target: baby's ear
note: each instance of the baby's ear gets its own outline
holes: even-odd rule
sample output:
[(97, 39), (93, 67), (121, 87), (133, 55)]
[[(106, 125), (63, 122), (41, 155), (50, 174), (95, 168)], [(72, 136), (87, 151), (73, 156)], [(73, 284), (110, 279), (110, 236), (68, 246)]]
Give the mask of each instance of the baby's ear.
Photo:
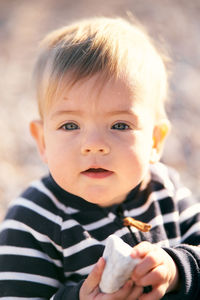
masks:
[(47, 163), (46, 154), (46, 149), (45, 144), (44, 133), (43, 122), (40, 120), (35, 120), (30, 123), (30, 132), (32, 136), (35, 140), (37, 145), (38, 150), (40, 154), (41, 158), (44, 163)]
[(150, 163), (155, 163), (159, 161), (162, 154), (163, 146), (164, 148), (164, 143), (168, 134), (170, 130), (170, 123), (168, 119), (160, 119), (156, 124), (154, 128), (153, 135), (153, 143), (151, 155), (150, 159)]

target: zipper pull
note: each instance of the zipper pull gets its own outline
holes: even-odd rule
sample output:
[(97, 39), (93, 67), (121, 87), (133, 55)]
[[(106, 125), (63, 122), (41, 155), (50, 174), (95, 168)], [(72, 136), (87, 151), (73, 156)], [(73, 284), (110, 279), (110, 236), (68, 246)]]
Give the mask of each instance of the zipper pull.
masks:
[(131, 217), (127, 217), (123, 219), (123, 225), (126, 226), (132, 226), (138, 229), (143, 232), (147, 232), (151, 229), (151, 225), (140, 221), (135, 219)]

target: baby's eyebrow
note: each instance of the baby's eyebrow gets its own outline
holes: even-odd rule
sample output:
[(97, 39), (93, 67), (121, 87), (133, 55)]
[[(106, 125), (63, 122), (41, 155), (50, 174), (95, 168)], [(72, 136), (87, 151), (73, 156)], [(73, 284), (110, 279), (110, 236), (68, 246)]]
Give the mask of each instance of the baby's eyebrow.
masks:
[(55, 118), (59, 116), (70, 114), (77, 115), (79, 116), (84, 114), (84, 112), (80, 110), (59, 110), (55, 112), (51, 115), (51, 119)]
[(111, 111), (107, 112), (108, 115), (112, 115), (123, 114), (135, 115), (136, 117), (136, 114), (131, 110), (113, 110), (115, 111)]
[(129, 109), (127, 110), (119, 110), (111, 111), (107, 112), (108, 117), (109, 116), (122, 115), (128, 115), (135, 118), (136, 119), (140, 118), (139, 117), (133, 110)]

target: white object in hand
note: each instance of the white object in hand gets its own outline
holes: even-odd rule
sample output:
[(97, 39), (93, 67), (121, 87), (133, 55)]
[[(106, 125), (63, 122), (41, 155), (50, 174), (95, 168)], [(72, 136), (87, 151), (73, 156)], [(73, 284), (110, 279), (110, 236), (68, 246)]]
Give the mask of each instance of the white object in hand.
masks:
[(110, 235), (107, 240), (106, 246), (104, 251), (103, 256), (106, 261), (106, 263), (99, 286), (101, 291), (104, 293), (111, 293), (115, 292), (121, 288), (126, 282), (129, 279), (134, 268), (139, 261), (139, 259), (135, 259), (130, 256), (132, 251), (132, 247), (130, 246), (121, 239), (115, 235)]

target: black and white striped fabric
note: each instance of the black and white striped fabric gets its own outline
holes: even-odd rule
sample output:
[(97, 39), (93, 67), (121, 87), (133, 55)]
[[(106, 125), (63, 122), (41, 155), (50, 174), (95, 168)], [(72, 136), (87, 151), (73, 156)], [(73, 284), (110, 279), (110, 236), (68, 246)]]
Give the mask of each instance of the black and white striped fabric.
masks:
[[(0, 228), (0, 299), (64, 299), (68, 300), (79, 299), (79, 290), (83, 281), (88, 275), (103, 252), (107, 237), (111, 234), (115, 234), (132, 246), (145, 240), (163, 247), (177, 263), (181, 278), (181, 287), (179, 293), (170, 295), (165, 299), (199, 299), (200, 291), (200, 240), (200, 204), (191, 197), (189, 190), (179, 184), (178, 175), (173, 171), (160, 163), (151, 167), (150, 174), (150, 179), (143, 189), (141, 184), (133, 189), (122, 204), (104, 208), (88, 202), (63, 190), (56, 184), (51, 176), (46, 177), (39, 181), (34, 182), (22, 195), (11, 203), (5, 219)], [(152, 225), (150, 232), (143, 233), (132, 227), (128, 228), (123, 225), (123, 217), (132, 217)]]

